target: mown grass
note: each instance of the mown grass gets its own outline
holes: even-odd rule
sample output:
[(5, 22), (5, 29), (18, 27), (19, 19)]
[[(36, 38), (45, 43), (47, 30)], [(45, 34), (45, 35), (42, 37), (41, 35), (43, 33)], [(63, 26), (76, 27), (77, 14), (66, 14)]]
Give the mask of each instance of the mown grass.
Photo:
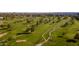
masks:
[[(79, 45), (79, 41), (75, 42), (77, 43), (70, 42), (66, 42), (67, 39), (72, 39), (76, 40), (74, 38), (77, 32), (78, 29), (79, 31), (79, 21), (75, 20), (74, 23), (75, 24), (69, 25), (65, 26), (67, 27), (62, 27), (52, 33), (52, 38), (53, 36), (52, 40), (50, 40), (46, 43), (43, 45), (48, 46), (75, 46)], [(64, 33), (64, 34), (63, 35), (63, 33)]]
[[(51, 28), (53, 29), (54, 28), (53, 25), (54, 27), (57, 23), (59, 26), (62, 25), (64, 22), (63, 23), (64, 19), (63, 19), (58, 22), (55, 21), (58, 21), (58, 18), (55, 17), (54, 21), (53, 19), (54, 23), (52, 23), (52, 21), (49, 23), (45, 23), (47, 24), (41, 23), (40, 25), (36, 26), (34, 32), (33, 32), (30, 34), (25, 34), (17, 35), (15, 34), (20, 33), (24, 31), (26, 31), (24, 30), (28, 27), (25, 27), (29, 24), (32, 25), (30, 24), (34, 24), (37, 22), (35, 21), (39, 21), (37, 19), (33, 18), (32, 23), (26, 23), (25, 21), (20, 21), (19, 22), (20, 18), (15, 18), (11, 20), (10, 19), (6, 20), (11, 26), (11, 28), (12, 26), (11, 31), (5, 30), (0, 30), (0, 32), (7, 32), (9, 33), (1, 38), (0, 39), (1, 40), (6, 40), (5, 44), (6, 42), (7, 44), (5, 45), (12, 46), (33, 46), (37, 44), (42, 41), (45, 41), (41, 39), (44, 39), (42, 38), (42, 34), (44, 33)], [(64, 27), (60, 27), (56, 30), (53, 32), (52, 33), (52, 39), (51, 39), (46, 43), (43, 45), (48, 46), (75, 46), (79, 45), (79, 41), (75, 42), (77, 43), (70, 42), (66, 42), (67, 39), (74, 39), (74, 37), (77, 32), (78, 29), (79, 31), (79, 21), (75, 19), (74, 18), (74, 23), (73, 24), (69, 24)], [(26, 42), (16, 42), (16, 40), (26, 40)], [(48, 38), (48, 33), (46, 33), (45, 36), (45, 38)], [(10, 39), (11, 40), (7, 41), (8, 37)], [(26, 18), (21, 18), (24, 19)]]

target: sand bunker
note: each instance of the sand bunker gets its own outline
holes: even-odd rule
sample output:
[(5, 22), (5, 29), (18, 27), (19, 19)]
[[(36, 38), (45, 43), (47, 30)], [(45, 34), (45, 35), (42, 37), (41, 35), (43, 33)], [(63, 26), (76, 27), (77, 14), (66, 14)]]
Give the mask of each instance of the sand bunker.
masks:
[(26, 42), (26, 40), (16, 40), (17, 44), (19, 42)]

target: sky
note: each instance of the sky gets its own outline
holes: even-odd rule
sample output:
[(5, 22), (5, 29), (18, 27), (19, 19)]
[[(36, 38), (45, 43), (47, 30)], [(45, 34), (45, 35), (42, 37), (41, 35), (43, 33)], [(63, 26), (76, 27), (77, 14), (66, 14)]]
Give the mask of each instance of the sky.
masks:
[(77, 0), (71, 0), (73, 1), (69, 0), (0, 0), (0, 12), (78, 12), (79, 10), (78, 6), (79, 8), (79, 1)]

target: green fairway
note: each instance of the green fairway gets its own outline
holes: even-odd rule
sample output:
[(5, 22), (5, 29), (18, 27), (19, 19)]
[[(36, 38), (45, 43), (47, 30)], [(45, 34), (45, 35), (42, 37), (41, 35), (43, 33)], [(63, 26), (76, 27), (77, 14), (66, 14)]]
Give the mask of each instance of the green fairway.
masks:
[[(79, 20), (74, 17), (66, 16), (19, 16), (11, 17), (5, 16), (3, 20), (0, 20), (1, 24), (0, 25), (0, 45), (3, 46), (37, 46), (35, 45), (40, 46), (40, 45), (47, 46), (75, 46), (79, 45), (79, 40), (78, 40), (79, 38), (78, 38), (77, 34), (79, 30)], [(77, 37), (77, 39), (76, 37), (75, 39), (76, 35)]]

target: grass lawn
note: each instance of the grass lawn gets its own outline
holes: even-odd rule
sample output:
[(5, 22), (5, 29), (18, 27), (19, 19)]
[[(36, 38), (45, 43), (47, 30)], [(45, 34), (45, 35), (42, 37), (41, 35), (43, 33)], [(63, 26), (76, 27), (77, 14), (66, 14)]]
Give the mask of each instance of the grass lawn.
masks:
[[(48, 41), (48, 42), (43, 45), (48, 46), (75, 46), (79, 45), (79, 41), (75, 42), (77, 43), (70, 42), (66, 42), (67, 39), (74, 39), (74, 37), (77, 32), (78, 29), (79, 31), (79, 21), (75, 20), (74, 23), (75, 24), (69, 25), (65, 26), (67, 27), (62, 27), (52, 33), (52, 39)], [(65, 33), (64, 34), (64, 35), (61, 34)]]
[[(15, 18), (11, 20), (10, 19), (9, 17), (8, 20), (5, 21), (4, 19), (5, 24), (10, 24), (11, 26), (11, 31), (8, 31), (8, 29), (2, 30), (0, 30), (0, 32), (6, 33), (7, 31), (8, 33), (8, 34), (0, 38), (0, 40), (4, 41), (2, 40), (6, 41), (2, 43), (4, 43), (4, 45), (15, 46), (33, 46), (41, 42), (41, 41), (45, 41), (41, 39), (43, 39), (42, 36), (48, 29), (53, 29), (51, 30), (55, 29), (54, 33), (53, 31), (52, 34), (52, 39), (48, 40), (49, 41), (42, 45), (47, 46), (73, 46), (71, 45), (75, 46), (79, 45), (79, 41), (75, 42), (77, 43), (70, 42), (66, 42), (67, 39), (74, 39), (74, 37), (79, 29), (79, 21), (75, 19), (73, 21), (75, 22), (73, 24), (69, 24), (72, 22), (67, 19), (70, 19), (69, 17), (66, 19), (63, 19), (63, 16), (60, 20), (60, 21), (58, 21), (59, 19), (56, 17), (53, 19), (52, 20), (52, 21), (45, 24), (44, 20), (42, 19), (44, 23), (42, 23), (35, 27), (34, 32), (33, 32), (30, 34), (25, 34), (17, 35), (15, 34), (20, 33), (26, 30), (27, 26), (27, 25), (31, 25), (36, 24), (37, 20), (38, 22), (40, 18), (41, 20), (41, 17), (37, 17), (37, 18), (34, 17), (31, 21), (30, 23), (26, 23), (26, 20), (23, 20), (27, 18), (27, 17), (22, 18), (16, 17), (18, 18)], [(24, 42), (15, 42), (18, 40), (27, 40)], [(48, 38), (48, 34), (50, 31), (49, 32), (45, 34), (45, 38)], [(64, 27), (60, 25), (64, 25), (67, 21), (68, 25), (64, 26), (66, 27)], [(7, 41), (8, 40), (10, 41)]]

